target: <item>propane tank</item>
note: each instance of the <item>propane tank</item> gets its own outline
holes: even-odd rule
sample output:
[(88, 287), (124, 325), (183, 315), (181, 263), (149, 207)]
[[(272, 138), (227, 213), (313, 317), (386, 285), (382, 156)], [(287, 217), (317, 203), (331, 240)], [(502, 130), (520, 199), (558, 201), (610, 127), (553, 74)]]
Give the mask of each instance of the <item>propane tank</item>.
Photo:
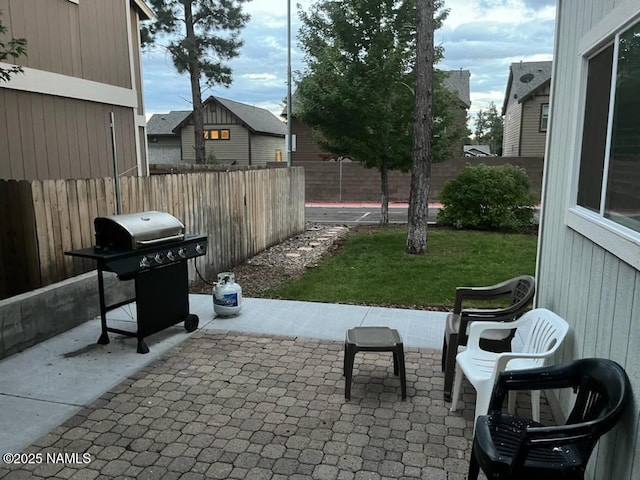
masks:
[(215, 313), (219, 316), (229, 316), (239, 314), (242, 306), (242, 289), (240, 285), (235, 282), (235, 275), (231, 272), (218, 273), (218, 281), (214, 284), (213, 291), (213, 301)]

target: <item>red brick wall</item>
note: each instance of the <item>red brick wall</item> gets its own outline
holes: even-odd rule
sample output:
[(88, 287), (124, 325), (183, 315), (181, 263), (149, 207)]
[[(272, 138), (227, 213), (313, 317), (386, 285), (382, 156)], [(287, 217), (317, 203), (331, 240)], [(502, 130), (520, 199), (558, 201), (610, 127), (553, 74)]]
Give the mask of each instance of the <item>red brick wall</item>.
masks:
[[(305, 172), (306, 202), (380, 202), (380, 175), (378, 169), (368, 169), (356, 162), (346, 162), (342, 164), (342, 181), (339, 162), (306, 161), (296, 162), (294, 157), (293, 166), (304, 166)], [(543, 158), (503, 157), (462, 157), (432, 165), (429, 197), (430, 201), (438, 201), (440, 191), (447, 180), (456, 177), (467, 164), (501, 165), (509, 163), (525, 168), (529, 177), (532, 191), (540, 200), (542, 180)], [(393, 202), (405, 202), (409, 201), (410, 181), (410, 173), (392, 171), (389, 175), (389, 200)]]

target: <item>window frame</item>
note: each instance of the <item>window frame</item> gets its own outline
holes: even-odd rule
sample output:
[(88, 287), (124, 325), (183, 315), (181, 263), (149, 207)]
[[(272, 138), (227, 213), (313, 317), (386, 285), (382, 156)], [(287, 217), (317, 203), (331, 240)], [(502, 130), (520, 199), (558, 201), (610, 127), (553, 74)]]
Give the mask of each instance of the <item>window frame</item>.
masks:
[[(617, 71), (618, 41), (621, 34), (640, 21), (640, 5), (628, 0), (614, 9), (580, 39), (578, 48), (577, 69), (578, 88), (576, 90), (578, 110), (573, 147), (573, 163), (570, 177), (569, 202), (565, 220), (568, 227), (586, 237), (596, 244), (640, 271), (640, 233), (604, 217), (604, 204), (601, 200), (600, 211), (595, 212), (577, 204), (580, 166), (583, 135), (589, 60), (609, 45), (614, 44), (614, 62), (612, 66), (612, 79), (615, 81)], [(609, 115), (607, 126), (607, 153), (610, 146), (613, 114), (613, 103), (615, 99), (615, 87), (610, 92)], [(607, 184), (609, 159), (605, 158), (602, 186)], [(606, 195), (606, 189), (601, 189), (601, 196)]]
[[(543, 132), (546, 133), (548, 129), (549, 119), (549, 103), (542, 103), (540, 106), (540, 115), (539, 128), (539, 132)], [(546, 108), (546, 117), (544, 114), (545, 106)], [(543, 120), (545, 120), (544, 127), (543, 129)]]
[(205, 128), (203, 132), (204, 137), (206, 141), (231, 141), (231, 131), (229, 128), (217, 129)]

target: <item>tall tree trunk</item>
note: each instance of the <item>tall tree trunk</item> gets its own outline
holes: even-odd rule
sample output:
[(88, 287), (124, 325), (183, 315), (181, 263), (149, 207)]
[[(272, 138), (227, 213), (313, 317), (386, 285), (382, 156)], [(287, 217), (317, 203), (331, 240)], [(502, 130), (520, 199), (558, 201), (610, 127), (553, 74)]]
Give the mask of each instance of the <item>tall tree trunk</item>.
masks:
[(428, 199), (431, 163), (431, 141), (434, 49), (433, 38), (434, 24), (433, 20), (434, 10), (433, 0), (417, 0), (417, 25), (416, 80), (413, 137), (413, 156), (406, 250), (410, 254), (422, 254), (426, 252), (427, 240)]
[(203, 106), (201, 96), (200, 78), (201, 74), (200, 68), (197, 56), (197, 42), (194, 29), (192, 11), (192, 0), (181, 0), (184, 7), (185, 17), (186, 40), (189, 45), (189, 70), (192, 96), (195, 143), (195, 158), (197, 164), (204, 164), (206, 160), (204, 129)]
[(388, 170), (388, 165), (387, 158), (383, 157), (381, 161), (380, 171), (381, 181), (381, 214), (380, 225), (389, 225), (389, 209), (388, 205), (389, 201)]

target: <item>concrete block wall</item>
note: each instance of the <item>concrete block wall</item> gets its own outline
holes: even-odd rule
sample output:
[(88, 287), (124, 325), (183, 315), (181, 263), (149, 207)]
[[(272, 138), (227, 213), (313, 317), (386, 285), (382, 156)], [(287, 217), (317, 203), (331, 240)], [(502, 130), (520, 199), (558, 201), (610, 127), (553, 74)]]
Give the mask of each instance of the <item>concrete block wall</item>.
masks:
[[(366, 168), (357, 162), (342, 162), (342, 172), (340, 172), (340, 162), (324, 161), (302, 161), (293, 165), (305, 167), (305, 202), (380, 202), (380, 172), (374, 168)], [(430, 201), (437, 202), (441, 191), (446, 181), (457, 177), (465, 166), (483, 163), (489, 165), (513, 164), (525, 169), (529, 178), (532, 192), (539, 201), (541, 195), (543, 158), (505, 157), (461, 157), (432, 165), (429, 196)], [(394, 202), (409, 202), (411, 174), (397, 171), (389, 171), (389, 201)]]
[[(99, 302), (97, 272), (93, 271), (70, 279), (0, 301), (0, 359), (9, 356), (74, 327), (99, 315)], [(114, 274), (105, 273), (104, 279), (107, 304), (112, 304), (134, 297), (134, 281), (119, 281)], [(101, 332), (96, 331), (96, 341)]]

